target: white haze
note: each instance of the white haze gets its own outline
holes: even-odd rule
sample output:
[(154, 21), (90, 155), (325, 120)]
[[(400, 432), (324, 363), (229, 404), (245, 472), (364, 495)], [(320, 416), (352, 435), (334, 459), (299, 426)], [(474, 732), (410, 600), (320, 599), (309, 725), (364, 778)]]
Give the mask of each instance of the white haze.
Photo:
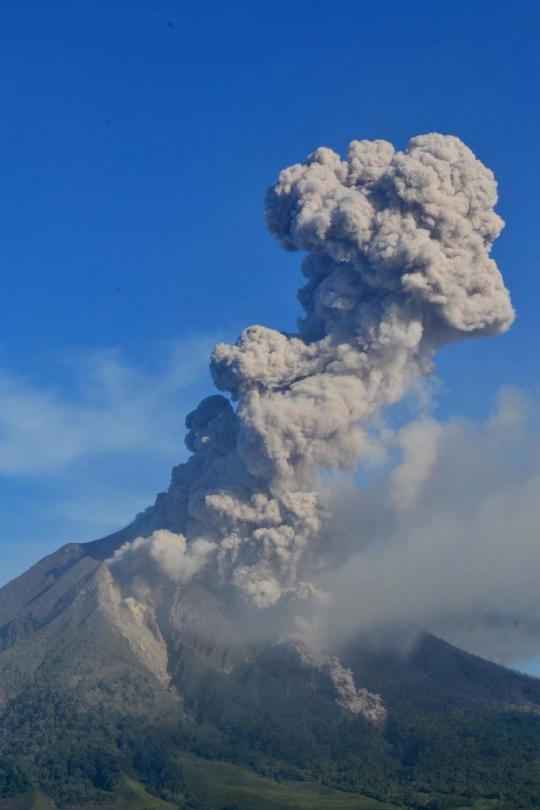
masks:
[(341, 556), (341, 565), (321, 578), (320, 586), (332, 593), (332, 601), (324, 617), (330, 637), (357, 631), (397, 638), (414, 630), (430, 630), (463, 647), (503, 663), (531, 660), (540, 654), (540, 590), (537, 579), (540, 568), (540, 437), (537, 402), (512, 389), (503, 389), (493, 415), (483, 423), (464, 420), (440, 422), (428, 417), (404, 427), (395, 438), (402, 460), (364, 491), (343, 483), (335, 487), (332, 500), (334, 520), (330, 530), (335, 556)]

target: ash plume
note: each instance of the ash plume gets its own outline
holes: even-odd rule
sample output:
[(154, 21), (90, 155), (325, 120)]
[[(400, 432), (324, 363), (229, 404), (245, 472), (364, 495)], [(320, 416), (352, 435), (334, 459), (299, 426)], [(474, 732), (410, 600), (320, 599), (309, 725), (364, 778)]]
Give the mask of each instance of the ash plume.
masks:
[[(430, 134), (413, 138), (403, 152), (384, 141), (352, 141), (345, 160), (328, 148), (317, 149), (306, 161), (283, 170), (266, 196), (266, 214), (269, 228), (286, 249), (307, 252), (302, 268), (306, 281), (298, 296), (305, 313), (293, 335), (258, 325), (247, 327), (234, 345), (218, 344), (211, 357), (211, 371), (217, 388), (226, 394), (207, 397), (186, 419), (189, 460), (174, 469), (170, 490), (158, 497), (157, 507), (166, 517), (166, 525), (179, 535), (181, 565), (206, 563), (205, 576), (235, 588), (244, 600), (260, 608), (313, 593), (312, 576), (325, 552), (321, 545), (329, 517), (321, 477), (323, 470), (354, 470), (368, 447), (371, 420), (383, 409), (398, 401), (422, 376), (430, 373), (433, 353), (443, 344), (462, 338), (494, 335), (506, 330), (515, 318), (507, 289), (489, 252), (504, 223), (492, 208), (497, 201), (496, 184), (492, 174), (457, 137)], [(143, 553), (151, 553), (152, 538)]]

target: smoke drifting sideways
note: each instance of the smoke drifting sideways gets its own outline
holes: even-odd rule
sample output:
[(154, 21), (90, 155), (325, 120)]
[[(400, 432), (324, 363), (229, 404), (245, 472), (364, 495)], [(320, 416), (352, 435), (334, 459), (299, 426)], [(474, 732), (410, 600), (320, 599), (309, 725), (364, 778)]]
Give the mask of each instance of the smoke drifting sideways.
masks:
[(194, 573), (233, 589), (242, 601), (262, 609), (318, 594), (314, 582), (328, 552), (325, 543), (331, 523), (330, 504), (323, 479), (326, 470), (353, 472), (370, 446), (370, 426), (382, 409), (394, 404), (432, 368), (432, 356), (440, 345), (463, 338), (495, 335), (508, 329), (515, 315), (500, 273), (489, 252), (504, 223), (492, 208), (497, 201), (496, 184), (491, 173), (457, 137), (430, 134), (413, 138), (405, 151), (397, 151), (386, 141), (352, 141), (345, 160), (328, 148), (319, 148), (302, 163), (284, 169), (266, 197), (268, 227), (286, 249), (307, 252), (301, 268), (307, 281), (298, 294), (305, 313), (294, 335), (259, 326), (247, 327), (234, 345), (218, 344), (211, 357), (211, 371), (217, 388), (226, 394), (207, 397), (186, 419), (189, 459), (174, 469), (170, 489), (155, 503), (168, 528), (179, 535), (175, 556), (169, 539), (152, 537), (117, 553), (115, 565), (137, 554), (159, 562), (172, 579), (182, 582)]
[(456, 418), (441, 422), (426, 414), (389, 437), (390, 456), (397, 448), (400, 462), (390, 459), (361, 490), (346, 480), (336, 481), (329, 497), (332, 519), (326, 540), (333, 545), (333, 567), (321, 572), (317, 586), (333, 594), (319, 620), (324, 623), (320, 635), (341, 640), (358, 633), (374, 644), (399, 645), (406, 651), (419, 632), (427, 629), (469, 651), (504, 664), (526, 666), (540, 654), (540, 603), (537, 573), (540, 565), (540, 414), (538, 397), (508, 387), (501, 389), (494, 411), (483, 422)]

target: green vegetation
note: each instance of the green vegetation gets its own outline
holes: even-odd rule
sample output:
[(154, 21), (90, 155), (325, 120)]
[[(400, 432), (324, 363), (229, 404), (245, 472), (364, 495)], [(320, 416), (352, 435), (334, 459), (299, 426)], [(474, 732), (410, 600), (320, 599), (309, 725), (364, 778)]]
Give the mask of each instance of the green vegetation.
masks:
[(31, 797), (31, 804), (30, 806), (31, 810), (54, 810), (55, 804), (42, 790), (37, 789), (32, 792)]
[[(160, 724), (142, 724), (101, 707), (87, 707), (83, 696), (75, 691), (59, 694), (36, 686), (14, 701), (0, 723), (0, 796), (7, 799), (25, 795), (27, 804), (33, 810), (47, 807), (43, 795), (49, 796), (60, 806), (89, 802), (100, 803), (109, 801), (120, 790), (120, 799), (134, 787), (128, 777), (144, 783), (145, 787), (165, 800), (174, 799), (182, 795), (182, 777), (174, 742), (168, 729)], [(148, 803), (136, 804), (131, 794), (129, 807), (147, 808)], [(37, 786), (43, 794), (32, 794)], [(165, 807), (162, 803), (151, 807)]]
[[(379, 728), (336, 705), (334, 690), (323, 671), (302, 666), (284, 645), (263, 645), (239, 652), (221, 643), (226, 617), (217, 612), (215, 597), (199, 588), (190, 601), (163, 619), (172, 689), (165, 688), (117, 629), (106, 597), (101, 607), (96, 595), (109, 580), (92, 580), (94, 569), (86, 556), (78, 556), (75, 563), (60, 561), (52, 576), (49, 560), (0, 595), (0, 810), (104, 809), (115, 810), (269, 810), (276, 808), (362, 810), (393, 807), (411, 810), (529, 810), (540, 807), (540, 682), (472, 657), (434, 638), (427, 638), (407, 657), (377, 652), (357, 642), (339, 653), (362, 687), (381, 694), (389, 716)], [(213, 628), (210, 637), (200, 638), (192, 628)]]
[(395, 705), (386, 727), (378, 732), (358, 718), (333, 708), (335, 704), (304, 695), (302, 701), (290, 680), (286, 683), (296, 705), (295, 711), (277, 712), (267, 683), (268, 715), (253, 711), (251, 717), (236, 704), (236, 712), (213, 716), (213, 722), (195, 723), (184, 714), (165, 718), (131, 717), (103, 706), (86, 706), (83, 695), (74, 690), (60, 694), (36, 684), (11, 703), (0, 723), (0, 798), (0, 810), (48, 810), (57, 807), (120, 810), (163, 810), (177, 808), (204, 810), (270, 810), (274, 808), (325, 808), (339, 810), (382, 810), (391, 806), (424, 810), (527, 810), (540, 807), (540, 717), (535, 713), (447, 701), (437, 711), (435, 695), (425, 692), (412, 709), (408, 702)]
[(110, 799), (105, 803), (95, 804), (84, 804), (85, 810), (176, 810), (179, 804), (165, 801), (148, 793), (140, 783), (130, 777), (122, 776), (114, 787), (113, 794), (114, 798)]
[(355, 794), (338, 791), (319, 784), (308, 782), (277, 781), (258, 776), (237, 766), (221, 762), (213, 762), (191, 757), (183, 757), (181, 761), (189, 794), (197, 802), (196, 806), (209, 810), (277, 810), (398, 810), (395, 805), (384, 804), (372, 799)]
[[(98, 804), (84, 803), (85, 810), (176, 810), (178, 805), (164, 801), (147, 793), (142, 785), (129, 777), (123, 776), (119, 780), (111, 796), (104, 802)], [(54, 801), (40, 790), (30, 792), (27, 796), (20, 799), (8, 799), (0, 800), (0, 810), (56, 810), (57, 806)], [(78, 810), (72, 804), (69, 810)]]

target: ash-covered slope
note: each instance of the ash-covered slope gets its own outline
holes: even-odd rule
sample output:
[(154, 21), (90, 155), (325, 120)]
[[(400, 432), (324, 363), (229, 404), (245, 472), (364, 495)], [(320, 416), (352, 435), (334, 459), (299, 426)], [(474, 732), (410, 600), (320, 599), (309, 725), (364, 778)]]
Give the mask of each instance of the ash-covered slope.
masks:
[[(350, 669), (367, 696), (381, 695), (384, 713), (372, 717), (341, 702), (326, 662), (309, 660), (314, 652), (298, 643), (248, 642), (235, 616), (200, 582), (156, 587), (144, 604), (124, 593), (106, 561), (120, 544), (156, 526), (156, 515), (150, 510), (124, 531), (94, 543), (64, 547), (0, 590), (0, 782), (4, 796), (26, 791), (36, 783), (58, 802), (81, 806), (90, 798), (108, 796), (122, 772), (137, 776), (152, 790), (181, 804), (182, 780), (177, 757), (182, 750), (231, 761), (270, 773), (322, 780), (335, 787), (393, 799), (403, 806), (415, 807), (422, 790), (437, 801), (471, 797), (498, 795), (514, 807), (534, 807), (537, 794), (535, 751), (540, 743), (540, 682), (467, 654), (430, 635), (423, 636), (406, 656), (374, 649), (356, 638), (339, 651), (343, 671)], [(149, 761), (138, 750), (142, 742), (153, 754)]]
[[(305, 642), (292, 638), (280, 644), (273, 637), (267, 645), (255, 639), (248, 616), (233, 602), (229, 604), (196, 579), (182, 585), (163, 578), (125, 581), (123, 570), (111, 564), (114, 552), (125, 543), (144, 533), (151, 533), (159, 522), (158, 513), (151, 508), (125, 530), (92, 543), (67, 545), (0, 590), (0, 701), (4, 706), (37, 679), (47, 678), (49, 684), (64, 688), (83, 688), (87, 698), (94, 693), (96, 699), (111, 699), (111, 681), (122, 681), (122, 671), (143, 677), (157, 698), (182, 706), (184, 699), (198, 704), (205, 682), (215, 676), (216, 682), (225, 678), (233, 684), (240, 672), (258, 664), (266, 647), (276, 650), (276, 655), (292, 659), (298, 670), (313, 671), (332, 699), (342, 707), (375, 722), (384, 716), (382, 705), (377, 716), (377, 697), (356, 689), (348, 671), (339, 666), (335, 658), (311, 650)], [(133, 713), (138, 707), (128, 702), (125, 708)], [(122, 696), (115, 692), (114, 699), (123, 702)]]
[[(111, 599), (106, 568), (102, 562), (108, 546), (112, 547), (128, 539), (131, 530), (137, 532), (136, 525), (100, 542), (85, 545), (71, 544), (48, 556), (0, 590), (0, 701), (4, 705), (37, 677), (44, 677), (47, 672), (57, 681), (71, 686), (81, 683), (86, 686), (111, 677), (111, 667), (122, 669), (122, 656), (127, 664), (134, 657), (125, 639), (116, 629), (106, 600)], [(108, 656), (109, 648), (116, 650), (113, 659)]]

